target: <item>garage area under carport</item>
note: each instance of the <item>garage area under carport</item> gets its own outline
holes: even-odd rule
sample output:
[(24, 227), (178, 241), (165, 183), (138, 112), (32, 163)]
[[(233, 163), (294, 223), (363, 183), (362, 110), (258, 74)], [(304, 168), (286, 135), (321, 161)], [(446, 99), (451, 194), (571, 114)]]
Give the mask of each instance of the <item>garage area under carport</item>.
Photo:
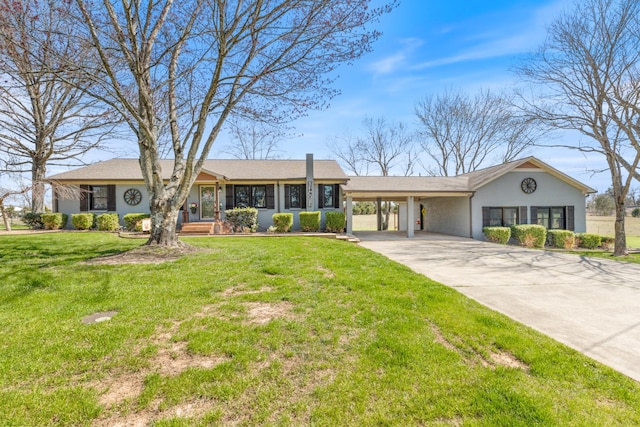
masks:
[(343, 195), (346, 202), (347, 234), (353, 234), (353, 202), (377, 202), (378, 222), (377, 230), (382, 230), (381, 222), (381, 202), (394, 202), (399, 204), (398, 216), (400, 231), (406, 232), (406, 237), (413, 238), (416, 230), (422, 230), (455, 235), (463, 237), (470, 237), (471, 233), (470, 199), (474, 194), (468, 190), (468, 181), (463, 177), (411, 177), (389, 176), (379, 177), (365, 176), (349, 177), (349, 181), (342, 186)]

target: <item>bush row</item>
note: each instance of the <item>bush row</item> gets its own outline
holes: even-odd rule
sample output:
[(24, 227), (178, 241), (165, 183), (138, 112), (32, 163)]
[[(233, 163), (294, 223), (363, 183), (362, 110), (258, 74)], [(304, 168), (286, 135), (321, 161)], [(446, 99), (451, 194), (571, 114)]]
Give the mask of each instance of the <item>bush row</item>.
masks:
[(484, 227), (483, 232), (487, 241), (501, 244), (505, 244), (513, 237), (521, 246), (541, 248), (546, 246), (563, 249), (570, 249), (576, 247), (590, 249), (601, 248), (607, 250), (611, 248), (613, 244), (613, 238), (589, 233), (577, 233), (567, 230), (547, 230), (543, 225), (527, 224), (522, 224), (509, 227)]
[[(300, 229), (305, 232), (318, 232), (321, 228), (321, 212), (317, 211), (299, 212)], [(345, 214), (342, 212), (326, 212), (325, 217), (325, 231), (330, 232), (338, 233), (344, 230), (346, 222)], [(274, 227), (269, 229), (275, 232), (286, 232), (290, 230), (293, 224), (293, 213), (277, 213), (272, 216)]]

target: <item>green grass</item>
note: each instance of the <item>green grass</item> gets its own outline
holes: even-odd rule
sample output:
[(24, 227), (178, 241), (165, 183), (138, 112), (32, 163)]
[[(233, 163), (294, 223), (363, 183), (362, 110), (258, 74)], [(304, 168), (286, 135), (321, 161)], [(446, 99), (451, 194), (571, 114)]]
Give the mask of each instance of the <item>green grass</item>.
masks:
[[(133, 248), (142, 242), (99, 233), (59, 233), (23, 236), (0, 236), (0, 417), (3, 425), (15, 426), (116, 424), (129, 425), (141, 421), (157, 426), (228, 425), (493, 425), (516, 426), (545, 425), (640, 425), (640, 384), (538, 333), (485, 308), (457, 293), (377, 254), (351, 244), (320, 238), (190, 238), (187, 243), (209, 249), (173, 262), (151, 265), (91, 265), (84, 260)], [(81, 323), (83, 316), (110, 309), (119, 312), (110, 321), (87, 325)], [(514, 368), (493, 360), (497, 353), (522, 365)]]

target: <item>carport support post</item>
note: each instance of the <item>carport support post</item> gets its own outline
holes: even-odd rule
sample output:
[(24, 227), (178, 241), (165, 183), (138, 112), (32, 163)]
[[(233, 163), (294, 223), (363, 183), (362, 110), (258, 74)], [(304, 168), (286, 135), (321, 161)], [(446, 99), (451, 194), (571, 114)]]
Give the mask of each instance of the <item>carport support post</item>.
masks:
[(414, 236), (414, 196), (408, 196), (407, 199), (407, 238), (413, 238)]
[(353, 209), (352, 208), (353, 200), (351, 195), (347, 195), (346, 198), (346, 216), (347, 234), (351, 235), (353, 230), (352, 223), (352, 217), (353, 217), (352, 213)]
[(376, 200), (376, 204), (377, 210), (376, 208), (377, 214), (377, 231), (382, 231), (382, 202), (381, 198), (377, 198)]

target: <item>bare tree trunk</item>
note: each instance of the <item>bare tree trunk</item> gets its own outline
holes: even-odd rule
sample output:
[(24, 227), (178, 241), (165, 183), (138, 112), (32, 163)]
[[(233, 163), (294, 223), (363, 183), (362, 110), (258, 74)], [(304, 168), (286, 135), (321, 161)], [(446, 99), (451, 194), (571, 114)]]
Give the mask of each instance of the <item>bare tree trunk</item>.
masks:
[(172, 208), (171, 204), (167, 203), (161, 204), (162, 200), (154, 205), (156, 206), (151, 206), (151, 219), (152, 227), (150, 236), (147, 245), (158, 245), (170, 247), (179, 245), (180, 243), (176, 232), (179, 210)]
[(2, 201), (0, 201), (0, 215), (2, 215), (4, 224), (5, 226), (5, 230), (9, 232), (11, 231), (11, 224), (6, 214), (6, 212), (4, 208), (4, 205)]
[(626, 192), (621, 192), (621, 184), (613, 186), (615, 206), (615, 222), (614, 226), (615, 234), (615, 244), (613, 256), (624, 256), (628, 255), (626, 240), (625, 221), (626, 212), (625, 201)]
[(45, 212), (45, 186), (44, 182), (46, 175), (46, 160), (42, 161), (39, 159), (34, 158), (32, 165), (32, 192), (31, 208), (33, 213), (41, 213)]

